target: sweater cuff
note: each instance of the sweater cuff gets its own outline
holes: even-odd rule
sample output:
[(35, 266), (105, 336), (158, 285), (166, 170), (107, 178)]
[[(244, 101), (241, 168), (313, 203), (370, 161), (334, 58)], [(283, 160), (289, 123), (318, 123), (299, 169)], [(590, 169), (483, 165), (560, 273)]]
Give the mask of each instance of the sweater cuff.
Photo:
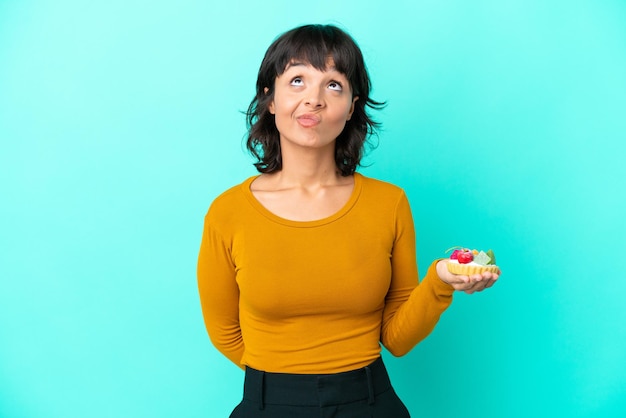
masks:
[(432, 287), (437, 295), (446, 296), (451, 296), (454, 292), (454, 287), (440, 279), (437, 272), (436, 268), (437, 264), (441, 259), (436, 259), (430, 266), (422, 282), (425, 284), (426, 283)]

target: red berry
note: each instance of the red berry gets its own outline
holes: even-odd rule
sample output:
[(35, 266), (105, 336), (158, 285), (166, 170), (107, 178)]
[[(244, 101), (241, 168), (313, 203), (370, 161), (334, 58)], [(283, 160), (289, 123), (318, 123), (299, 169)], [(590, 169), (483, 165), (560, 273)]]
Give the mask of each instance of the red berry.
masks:
[(459, 249), (455, 249), (450, 256), (450, 259), (455, 260), (459, 259), (458, 258), (458, 255), (460, 251)]
[(461, 251), (457, 254), (457, 259), (460, 264), (466, 264), (472, 262), (474, 257), (471, 251), (465, 249)]

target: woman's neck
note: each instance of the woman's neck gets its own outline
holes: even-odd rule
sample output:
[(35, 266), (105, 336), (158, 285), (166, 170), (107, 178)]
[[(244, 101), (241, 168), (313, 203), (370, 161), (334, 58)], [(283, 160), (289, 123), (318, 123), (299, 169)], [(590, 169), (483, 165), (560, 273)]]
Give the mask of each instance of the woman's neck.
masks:
[(282, 149), (282, 167), (281, 171), (277, 173), (276, 180), (285, 185), (306, 187), (315, 186), (328, 186), (340, 184), (345, 180), (337, 168), (334, 156), (334, 146), (333, 149), (304, 149), (298, 150)]

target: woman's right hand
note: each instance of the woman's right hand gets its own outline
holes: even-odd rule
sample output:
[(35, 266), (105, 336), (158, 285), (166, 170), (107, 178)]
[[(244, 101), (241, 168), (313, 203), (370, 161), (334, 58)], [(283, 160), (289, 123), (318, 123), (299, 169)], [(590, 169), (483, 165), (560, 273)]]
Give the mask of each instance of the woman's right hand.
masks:
[(494, 285), (500, 274), (500, 270), (495, 273), (486, 271), (481, 274), (465, 275), (457, 275), (449, 272), (447, 267), (448, 259), (442, 259), (437, 264), (436, 268), (439, 278), (446, 283), (450, 284), (456, 291), (463, 291), (468, 294), (482, 291)]

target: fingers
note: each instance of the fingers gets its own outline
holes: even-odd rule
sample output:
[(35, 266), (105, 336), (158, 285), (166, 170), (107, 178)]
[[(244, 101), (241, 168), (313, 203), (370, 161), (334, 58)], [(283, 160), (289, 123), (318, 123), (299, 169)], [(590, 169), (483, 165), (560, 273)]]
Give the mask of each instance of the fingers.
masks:
[(477, 292), (480, 292), (488, 288), (493, 286), (499, 275), (495, 273), (485, 272), (485, 273), (468, 276), (464, 276), (468, 279), (462, 289), (457, 290), (463, 290), (465, 293), (470, 294)]
[(463, 291), (469, 294), (482, 291), (492, 286), (498, 278), (501, 272), (494, 273), (486, 271), (481, 274), (477, 274), (468, 276), (464, 275), (456, 275), (449, 272), (446, 266), (446, 260), (441, 260), (437, 265), (437, 271), (440, 278), (445, 282), (451, 285), (456, 291)]

